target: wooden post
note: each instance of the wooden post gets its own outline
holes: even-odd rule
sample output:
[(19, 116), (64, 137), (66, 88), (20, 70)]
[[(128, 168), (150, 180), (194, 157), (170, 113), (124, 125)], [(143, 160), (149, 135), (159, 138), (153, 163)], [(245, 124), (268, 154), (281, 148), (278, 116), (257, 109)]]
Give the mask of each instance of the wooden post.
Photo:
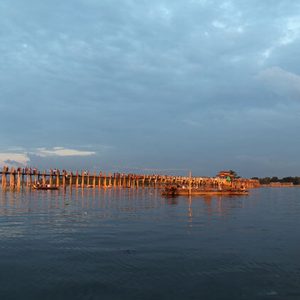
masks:
[(98, 179), (98, 188), (102, 187), (101, 186), (101, 180), (102, 174), (100, 171)]
[(79, 174), (77, 169), (76, 174), (76, 179), (75, 184), (76, 190), (79, 186)]
[(104, 176), (103, 181), (103, 187), (106, 188), (107, 184), (106, 173), (104, 173), (103, 176)]
[(3, 166), (1, 176), (2, 190), (4, 187), (4, 182), (5, 170), (5, 166)]
[(117, 183), (117, 180), (116, 173), (114, 173), (112, 179), (114, 189), (115, 188)]
[(14, 189), (15, 185), (15, 172), (14, 168), (11, 168), (10, 175), (10, 188), (13, 189)]
[(73, 181), (73, 173), (71, 170), (70, 175), (69, 181), (70, 189), (72, 189)]
[(17, 172), (17, 189), (20, 189), (21, 187), (21, 174), (20, 167)]
[(50, 173), (49, 182), (50, 187), (54, 186), (53, 185), (53, 171), (54, 170), (50, 169)]
[(4, 187), (4, 168), (6, 167), (3, 167), (2, 170), (1, 176), (2, 190)]
[(62, 183), (64, 190), (66, 187), (66, 172), (67, 171), (63, 170), (62, 175)]
[(118, 177), (118, 187), (121, 188), (122, 186), (122, 174), (119, 174)]
[(38, 173), (37, 169), (35, 169), (33, 170), (34, 178), (34, 184), (37, 184), (38, 178)]
[(93, 188), (96, 188), (96, 172), (94, 172), (93, 181)]
[(21, 187), (23, 187), (25, 182), (25, 170), (23, 167), (21, 170)]
[(82, 171), (81, 182), (81, 186), (83, 190), (85, 183), (85, 173), (86, 172)]
[(89, 187), (90, 183), (90, 174), (88, 171), (87, 176), (87, 187)]
[(56, 186), (59, 187), (60, 185), (60, 172), (57, 168), (56, 175)]
[(2, 188), (5, 189), (7, 185), (7, 180), (6, 176), (7, 168), (5, 165), (2, 170)]
[(45, 187), (46, 183), (46, 172), (44, 169), (42, 177), (42, 183)]
[(27, 170), (26, 183), (27, 187), (30, 187), (31, 185), (31, 172), (29, 168)]
[(137, 175), (136, 178), (136, 187), (138, 190), (139, 186), (139, 175)]
[(16, 186), (16, 172), (17, 174), (16, 169), (13, 168), (12, 170), (13, 178), (13, 188), (17, 187)]
[(126, 183), (126, 181), (125, 183), (126, 177), (125, 173), (124, 175), (123, 173), (121, 179), (122, 180), (121, 184), (124, 189)]
[(112, 175), (113, 174), (109, 173), (109, 181), (108, 186), (111, 187), (112, 185)]
[(189, 173), (189, 195), (193, 194), (192, 193), (192, 183), (191, 170)]

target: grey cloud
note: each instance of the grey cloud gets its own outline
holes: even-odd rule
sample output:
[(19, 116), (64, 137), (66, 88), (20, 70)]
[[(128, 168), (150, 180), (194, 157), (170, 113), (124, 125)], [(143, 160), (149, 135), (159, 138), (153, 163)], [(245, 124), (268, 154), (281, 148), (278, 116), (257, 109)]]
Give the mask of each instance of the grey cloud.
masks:
[[(108, 165), (120, 165), (118, 159), (124, 164), (151, 168), (151, 164), (169, 164), (160, 168), (185, 168), (187, 164), (195, 164), (190, 154), (205, 153), (206, 160), (196, 159), (197, 163), (207, 165), (207, 161), (225, 152), (238, 154), (245, 151), (244, 143), (254, 151), (264, 138), (263, 134), (275, 129), (283, 132), (291, 126), (298, 129), (298, 103), (286, 103), (285, 97), (297, 98), (297, 77), (300, 72), (297, 52), (299, 48), (298, 5), (295, 1), (186, 1), (134, 1), (130, 0), (116, 1), (76, 0), (72, 1), (2, 0), (0, 6), (0, 103), (3, 125), (0, 137), (7, 145), (15, 145), (50, 148), (59, 145), (72, 149), (74, 144), (92, 144), (96, 153), (98, 145), (107, 144), (115, 147), (104, 156)], [(247, 132), (251, 136), (252, 145), (243, 137)], [(85, 163), (91, 165), (96, 163), (90, 158), (85, 158)], [(178, 145), (178, 134), (185, 144)], [(34, 158), (45, 165), (46, 159)], [(276, 143), (275, 135), (270, 141), (272, 145)], [(263, 151), (267, 152), (270, 146), (264, 145)], [(224, 166), (220, 160), (214, 166)], [(229, 144), (224, 137), (229, 135)], [(280, 119), (280, 125), (273, 126)], [(189, 158), (181, 157), (183, 152)]]
[(277, 67), (272, 67), (261, 71), (258, 77), (261, 80), (270, 88), (284, 98), (285, 100), (294, 99), (300, 100), (300, 76), (291, 72), (286, 71), (281, 68)]

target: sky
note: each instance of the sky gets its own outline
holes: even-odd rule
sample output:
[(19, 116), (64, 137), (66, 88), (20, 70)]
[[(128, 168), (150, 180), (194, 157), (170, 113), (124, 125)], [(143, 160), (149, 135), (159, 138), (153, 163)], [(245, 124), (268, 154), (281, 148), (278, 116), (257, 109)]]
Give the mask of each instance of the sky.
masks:
[(58, 168), (72, 170), (171, 174), (184, 176), (190, 169), (195, 176), (214, 176), (219, 170), (234, 169), (241, 177), (286, 176), (300, 176), (300, 121), (300, 2), (293, 0), (226, 0), (64, 0), (0, 0), (0, 166), (31, 166), (41, 169)]

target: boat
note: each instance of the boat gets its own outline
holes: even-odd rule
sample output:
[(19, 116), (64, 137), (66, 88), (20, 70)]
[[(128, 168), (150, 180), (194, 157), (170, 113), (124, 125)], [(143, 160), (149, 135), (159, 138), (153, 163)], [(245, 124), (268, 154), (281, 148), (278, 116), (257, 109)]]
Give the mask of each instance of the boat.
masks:
[(33, 184), (32, 187), (33, 189), (38, 190), (57, 190), (60, 189), (56, 186), (45, 185)]
[(166, 186), (162, 193), (163, 196), (195, 196), (223, 196), (248, 195), (249, 191), (245, 189), (225, 188), (227, 189), (212, 189), (194, 188), (190, 188), (180, 187), (172, 185), (173, 186)]

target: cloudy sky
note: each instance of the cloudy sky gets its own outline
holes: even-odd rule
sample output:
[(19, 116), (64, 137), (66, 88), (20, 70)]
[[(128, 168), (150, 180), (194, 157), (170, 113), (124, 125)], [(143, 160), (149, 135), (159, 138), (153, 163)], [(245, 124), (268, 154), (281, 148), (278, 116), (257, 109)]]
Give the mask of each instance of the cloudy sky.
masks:
[(26, 165), (41, 168), (55, 168), (102, 170), (107, 171), (185, 174), (191, 169), (195, 175), (215, 175), (220, 169), (233, 169), (245, 177), (274, 175), (279, 176), (300, 175), (300, 54), (300, 2), (293, 0), (227, 0), (64, 0), (0, 0), (0, 109), (1, 113), (0, 146), (0, 165)]

